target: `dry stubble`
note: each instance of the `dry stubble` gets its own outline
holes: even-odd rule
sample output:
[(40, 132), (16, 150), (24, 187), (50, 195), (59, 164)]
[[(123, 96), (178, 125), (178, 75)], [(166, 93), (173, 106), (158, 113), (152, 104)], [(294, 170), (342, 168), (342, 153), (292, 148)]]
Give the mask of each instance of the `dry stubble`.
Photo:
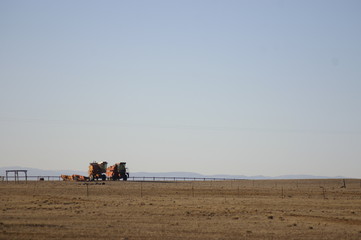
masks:
[(285, 180), (251, 181), (247, 180), (207, 182), (108, 182), (104, 184), (72, 182), (54, 182), (0, 183), (1, 216), (0, 225), (0, 239), (169, 239), (361, 239), (361, 189), (360, 180), (347, 180), (347, 188), (341, 188), (343, 180)]

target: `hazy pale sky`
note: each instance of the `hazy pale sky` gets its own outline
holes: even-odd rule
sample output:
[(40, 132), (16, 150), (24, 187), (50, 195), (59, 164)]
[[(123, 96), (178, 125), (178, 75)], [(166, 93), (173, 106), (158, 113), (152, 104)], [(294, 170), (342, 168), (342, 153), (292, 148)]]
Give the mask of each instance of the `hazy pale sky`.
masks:
[(19, 166), (49, 169), (69, 169), (86, 171), (89, 162), (106, 160), (111, 164), (125, 160), (131, 172), (147, 171), (151, 172), (186, 171), (208, 174), (278, 175), (291, 174), (309, 174), (331, 176), (361, 177), (361, 0), (245, 1), (240, 0), (124, 1), (33, 1), (1, 0), (0, 5), (0, 166)]

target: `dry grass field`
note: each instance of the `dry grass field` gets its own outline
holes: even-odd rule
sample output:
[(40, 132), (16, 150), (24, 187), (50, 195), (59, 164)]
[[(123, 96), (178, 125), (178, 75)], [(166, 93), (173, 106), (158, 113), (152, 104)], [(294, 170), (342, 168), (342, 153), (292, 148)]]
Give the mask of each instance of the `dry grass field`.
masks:
[(361, 180), (346, 180), (346, 188), (340, 188), (343, 184), (341, 179), (333, 180), (254, 180), (187, 182), (108, 182), (103, 184), (74, 182), (51, 181), (5, 182), (0, 182), (0, 239), (174, 239), (342, 239), (361, 239)]

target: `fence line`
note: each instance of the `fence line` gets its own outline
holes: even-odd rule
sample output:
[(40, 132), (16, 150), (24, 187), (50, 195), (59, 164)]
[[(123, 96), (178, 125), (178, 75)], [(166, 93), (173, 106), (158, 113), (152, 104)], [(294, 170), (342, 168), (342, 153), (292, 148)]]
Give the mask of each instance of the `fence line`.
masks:
[[(60, 176), (27, 176), (27, 180), (34, 181), (42, 180), (53, 181), (58, 181), (62, 180)], [(15, 176), (8, 176), (8, 181), (13, 181), (15, 180)], [(24, 180), (25, 182), (25, 176), (20, 176), (16, 178), (19, 180)], [(6, 181), (6, 177), (2, 176), (0, 176), (0, 181)]]
[(227, 178), (221, 178), (197, 177), (132, 177), (132, 176), (128, 178), (128, 180), (137, 181), (137, 180), (140, 181), (212, 181), (237, 180), (241, 180), (243, 179)]
[[(242, 180), (244, 179), (226, 178), (211, 178), (207, 177), (203, 178), (199, 177), (147, 177), (135, 176), (131, 176), (127, 179), (130, 181), (215, 181), (236, 180)], [(62, 180), (60, 176), (27, 176), (27, 179), (31, 181), (37, 181), (41, 180), (48, 181), (60, 181)], [(8, 176), (9, 181), (11, 181), (15, 180), (15, 176)], [(0, 176), (0, 181), (4, 181), (6, 177)], [(19, 180), (25, 180), (25, 177), (19, 176)]]

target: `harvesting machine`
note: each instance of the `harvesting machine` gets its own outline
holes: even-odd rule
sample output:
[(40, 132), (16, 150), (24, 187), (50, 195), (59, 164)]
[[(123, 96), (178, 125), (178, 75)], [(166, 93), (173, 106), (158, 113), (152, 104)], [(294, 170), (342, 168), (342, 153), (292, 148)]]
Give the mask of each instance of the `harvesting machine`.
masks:
[(106, 181), (106, 175), (105, 175), (107, 167), (107, 162), (105, 161), (101, 162), (98, 162), (100, 163), (94, 162), (90, 163), (88, 172), (89, 176), (89, 178), (91, 181), (100, 179), (104, 181), (105, 179)]
[(111, 166), (106, 169), (106, 175), (108, 179), (114, 180), (118, 180), (122, 179), (126, 182), (129, 177), (128, 168), (126, 168), (126, 162), (119, 162), (121, 163), (117, 163)]

